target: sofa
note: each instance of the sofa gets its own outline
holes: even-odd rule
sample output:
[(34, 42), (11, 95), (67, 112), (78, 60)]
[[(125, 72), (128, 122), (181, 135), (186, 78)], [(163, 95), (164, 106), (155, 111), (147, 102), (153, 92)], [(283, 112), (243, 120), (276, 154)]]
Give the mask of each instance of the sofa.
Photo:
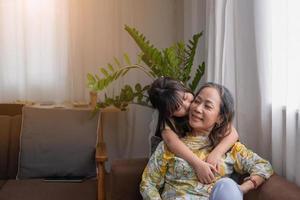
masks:
[[(138, 159), (116, 160), (112, 164), (110, 175), (110, 199), (116, 200), (133, 199), (137, 200), (142, 198), (139, 192), (139, 184), (141, 180), (141, 176), (146, 165), (149, 159), (143, 158)], [(275, 174), (261, 186), (257, 190), (253, 190), (246, 194), (244, 197), (245, 200), (300, 200), (300, 188), (294, 184), (289, 182), (282, 177), (276, 174)]]
[[(106, 173), (104, 169), (104, 163), (108, 160), (105, 144), (103, 141), (103, 129), (99, 129), (99, 141), (96, 149), (95, 156), (98, 168), (97, 177), (76, 183), (72, 182), (47, 182), (42, 179), (28, 179), (16, 180), (19, 162), (20, 130), (21, 130), (23, 105), (19, 104), (0, 104), (0, 200), (70, 200), (94, 200), (98, 199), (117, 200), (137, 200), (142, 198), (139, 192), (139, 185), (142, 173), (148, 161), (148, 158), (128, 159), (118, 160), (112, 161), (110, 173)], [(257, 190), (249, 192), (245, 197), (246, 200), (296, 200), (300, 199), (300, 189), (294, 184), (287, 181), (280, 176), (275, 174)]]
[[(77, 182), (71, 181), (46, 181), (42, 178), (23, 179), (19, 180), (16, 179), (18, 173), (20, 144), (20, 133), (22, 121), (22, 113), (23, 105), (19, 104), (0, 104), (0, 200), (76, 200), (89, 200), (104, 199), (105, 192), (103, 191), (104, 178), (104, 174), (100, 172), (96, 173), (96, 166), (95, 169), (95, 173), (99, 176)], [(102, 147), (100, 151), (97, 146), (95, 152), (94, 159), (97, 161), (98, 169), (102, 169), (104, 163), (107, 159), (106, 154), (103, 150), (105, 146), (101, 143), (98, 144)]]

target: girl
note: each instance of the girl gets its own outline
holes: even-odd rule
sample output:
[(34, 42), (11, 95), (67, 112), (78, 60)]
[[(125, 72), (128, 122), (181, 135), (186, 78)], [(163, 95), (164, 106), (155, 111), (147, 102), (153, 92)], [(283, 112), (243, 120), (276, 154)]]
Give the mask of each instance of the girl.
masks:
[(156, 143), (163, 139), (170, 151), (187, 161), (194, 169), (199, 181), (206, 184), (213, 182), (215, 177), (213, 173), (218, 173), (221, 156), (225, 154), (238, 139), (238, 135), (235, 129), (231, 124), (224, 136), (225, 136), (208, 156), (205, 161), (199, 159), (178, 137), (185, 137), (185, 133), (189, 131), (188, 121), (187, 116), (190, 105), (194, 97), (191, 91), (188, 90), (183, 84), (176, 80), (168, 77), (162, 77), (155, 80), (148, 91), (150, 101), (153, 107), (158, 110), (159, 113), (157, 126), (155, 136), (160, 139)]

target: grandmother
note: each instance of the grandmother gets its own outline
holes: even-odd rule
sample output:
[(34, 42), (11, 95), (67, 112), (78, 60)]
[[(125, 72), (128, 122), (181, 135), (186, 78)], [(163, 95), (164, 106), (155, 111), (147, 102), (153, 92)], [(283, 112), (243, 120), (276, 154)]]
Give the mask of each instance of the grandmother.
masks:
[[(143, 173), (142, 180), (140, 186), (140, 191), (144, 199), (172, 199), (227, 200), (232, 200), (243, 199), (243, 195), (249, 191), (258, 187), (274, 173), (269, 162), (263, 159), (255, 153), (248, 149), (241, 142), (236, 142), (232, 147), (222, 158), (219, 173), (215, 175), (215, 181), (210, 184), (203, 184), (199, 182), (193, 169), (186, 161), (176, 156), (168, 150), (164, 142), (161, 142), (151, 157)], [(231, 126), (234, 114), (234, 105), (232, 96), (227, 88), (221, 85), (213, 83), (208, 83), (201, 87), (190, 107), (189, 116), (189, 124), (192, 130), (181, 139), (199, 158), (205, 160), (209, 153), (221, 140), (226, 134)], [(240, 174), (250, 174), (241, 185), (236, 184), (234, 181), (228, 178), (234, 171)]]

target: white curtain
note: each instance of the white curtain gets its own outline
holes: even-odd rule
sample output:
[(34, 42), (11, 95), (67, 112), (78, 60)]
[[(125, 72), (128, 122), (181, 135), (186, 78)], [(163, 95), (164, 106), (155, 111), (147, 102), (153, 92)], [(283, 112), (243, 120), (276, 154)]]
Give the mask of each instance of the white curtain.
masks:
[(62, 2), (57, 5), (59, 1), (43, 1), (29, 0), (25, 1), (13, 0), (1, 0), (0, 3), (0, 93), (0, 102), (9, 102), (17, 100), (29, 100), (33, 101), (37, 100), (41, 101), (52, 100), (63, 101), (66, 97), (67, 83), (68, 74), (66, 68), (68, 61), (67, 56), (68, 52), (67, 27), (67, 14), (65, 10), (66, 2)]
[(236, 119), (235, 124), (241, 137), (241, 140), (265, 158), (271, 160), (275, 171), (300, 185), (300, 170), (299, 114), (300, 96), (297, 88), (300, 84), (299, 76), (300, 72), (300, 60), (297, 54), (300, 44), (299, 36), (300, 32), (298, 8), (298, 1), (288, 0), (266, 1), (228, 0), (207, 1), (206, 9), (207, 13), (207, 71), (206, 76), (208, 80), (224, 84), (233, 92), (236, 102)]
[[(74, 101), (88, 101), (88, 90), (86, 86), (86, 73), (98, 73), (98, 67), (103, 66), (113, 61), (113, 57), (121, 58), (125, 52), (134, 60), (139, 51), (137, 46), (124, 29), (125, 24), (136, 27), (158, 48), (166, 47), (183, 38), (183, 13), (182, 9), (183, 3), (179, 0), (152, 1), (142, 0), (0, 0), (0, 102), (11, 102), (17, 100), (24, 100), (37, 102), (48, 101), (59, 103)], [(116, 158), (141, 157), (148, 155), (148, 136), (149, 130), (148, 126), (153, 110), (139, 106), (131, 106), (128, 112), (106, 114), (104, 128), (110, 161)], [(132, 84), (138, 82), (145, 84), (150, 82), (142, 73), (134, 72), (117, 82), (105, 92), (112, 93), (118, 91), (125, 82)], [(99, 97), (104, 97), (102, 92)]]
[[(195, 55), (194, 62), (194, 66), (197, 66), (201, 64), (205, 61), (205, 46), (206, 36), (205, 32), (206, 16), (206, 8), (205, 10), (206, 1), (204, 0), (189, 0), (187, 1), (183, 1), (183, 13), (184, 11), (183, 20), (183, 36), (184, 40), (186, 43), (191, 39), (194, 34), (198, 33), (203, 32), (203, 34), (198, 43), (197, 51)], [(192, 72), (191, 74), (195, 73), (196, 67), (193, 67)], [(202, 83), (205, 81), (203, 77), (200, 83)]]
[(300, 141), (300, 122), (299, 118), (300, 98), (299, 88), (300, 82), (300, 59), (299, 54), (300, 44), (300, 40), (299, 36), (300, 32), (300, 26), (299, 22), (300, 14), (299, 12), (300, 2), (295, 0), (277, 0), (271, 3), (272, 13), (272, 26), (271, 45), (272, 43), (271, 59), (272, 67), (269, 72), (272, 74), (272, 142), (273, 149), (272, 150), (273, 165), (278, 172), (284, 175), (290, 180), (300, 185), (300, 147), (299, 149)]
[(267, 132), (263, 131), (264, 127), (262, 123), (264, 115), (262, 115), (264, 107), (261, 103), (261, 86), (259, 83), (259, 74), (257, 64), (257, 55), (255, 33), (254, 8), (253, 1), (241, 0), (214, 0), (212, 1), (206, 1), (206, 9), (207, 13), (206, 28), (207, 67), (206, 75), (207, 81), (214, 81), (226, 85), (232, 93), (235, 99), (236, 110), (235, 125), (240, 135), (241, 140), (247, 144), (250, 148), (254, 149), (263, 156), (267, 158), (271, 158), (270, 153), (270, 139)]

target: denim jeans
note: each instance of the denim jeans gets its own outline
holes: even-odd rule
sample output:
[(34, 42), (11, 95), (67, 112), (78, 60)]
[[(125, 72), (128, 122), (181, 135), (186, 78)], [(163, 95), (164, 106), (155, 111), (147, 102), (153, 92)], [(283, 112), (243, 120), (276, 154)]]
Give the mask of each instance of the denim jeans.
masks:
[(218, 180), (214, 187), (210, 196), (210, 200), (242, 200), (243, 198), (243, 194), (239, 188), (238, 184), (231, 179), (229, 178), (220, 178), (222, 179)]

